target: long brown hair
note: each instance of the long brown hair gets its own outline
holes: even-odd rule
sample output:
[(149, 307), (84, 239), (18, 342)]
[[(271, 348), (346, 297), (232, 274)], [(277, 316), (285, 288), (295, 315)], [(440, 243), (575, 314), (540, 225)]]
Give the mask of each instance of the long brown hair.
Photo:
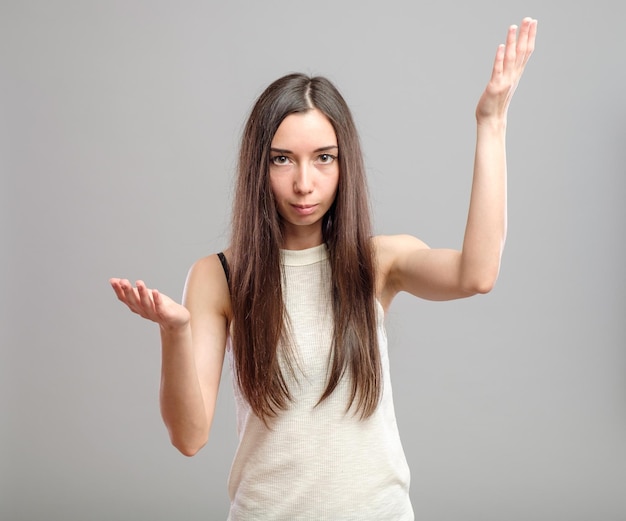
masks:
[(335, 201), (323, 219), (323, 237), (327, 246), (332, 274), (332, 296), (334, 323), (333, 340), (327, 385), (319, 401), (329, 398), (343, 377), (351, 377), (351, 395), (346, 411), (355, 403), (361, 418), (368, 418), (377, 407), (382, 389), (381, 366), (376, 327), (374, 258), (372, 250), (370, 212), (362, 153), (355, 125), (345, 100), (331, 82), (323, 77), (311, 77), (301, 74), (291, 74), (274, 81), (258, 98), (245, 125), (241, 143), (232, 224), (232, 266), (231, 295), (233, 314), (232, 333), (237, 384), (254, 412), (265, 421), (287, 407), (291, 396), (279, 363), (278, 348), (284, 346), (284, 359), (289, 362), (289, 337), (283, 298), (280, 250), (282, 242), (281, 225), (269, 181), (269, 157), (271, 142), (280, 124), (289, 115), (317, 108), (329, 119), (336, 133), (339, 151), (339, 182)]

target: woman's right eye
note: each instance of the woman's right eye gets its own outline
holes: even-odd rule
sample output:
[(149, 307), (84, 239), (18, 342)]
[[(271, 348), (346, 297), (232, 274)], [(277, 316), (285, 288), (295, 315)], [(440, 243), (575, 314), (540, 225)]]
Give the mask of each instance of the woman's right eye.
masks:
[(273, 156), (271, 159), (272, 164), (277, 165), (283, 165), (288, 164), (289, 160), (287, 156), (278, 155), (280, 156)]

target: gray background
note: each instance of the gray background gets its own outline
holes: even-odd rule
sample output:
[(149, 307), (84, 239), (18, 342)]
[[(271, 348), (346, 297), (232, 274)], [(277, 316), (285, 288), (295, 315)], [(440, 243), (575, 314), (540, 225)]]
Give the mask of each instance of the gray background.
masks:
[(253, 100), (270, 81), (289, 71), (325, 74), (337, 83), (354, 111), (365, 148), (377, 233), (413, 233), (433, 246), (460, 247), (467, 208), (474, 144), (474, 106), (488, 78), (495, 50), (511, 24), (528, 15), (539, 19), (538, 46), (511, 106), (509, 122), (509, 235), (500, 278), (492, 294), (462, 301), (434, 304), (400, 295), (387, 316), (397, 414), (412, 475), (411, 492), (417, 520), (623, 521), (626, 517), (626, 408), (624, 230), (626, 93), (623, 20), (612, 1), (431, 1), (341, 2), (59, 1), (3, 0), (0, 6), (0, 140), (1, 196), (0, 520), (225, 520), (227, 505), (226, 480), (236, 441), (230, 379), (225, 371), (211, 442), (193, 459), (184, 458), (170, 445), (158, 411), (159, 353), (157, 328), (124, 310), (107, 284), (110, 276), (141, 278), (179, 300), (187, 270), (195, 259), (226, 247), (234, 164), (240, 130)]

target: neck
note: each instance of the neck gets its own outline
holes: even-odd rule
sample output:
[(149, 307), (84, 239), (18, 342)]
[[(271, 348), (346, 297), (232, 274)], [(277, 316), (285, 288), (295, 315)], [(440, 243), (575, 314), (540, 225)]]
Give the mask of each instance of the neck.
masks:
[(288, 250), (303, 250), (317, 246), (323, 243), (323, 239), (321, 227), (321, 223), (316, 223), (319, 225), (308, 227), (310, 226), (285, 226), (283, 229), (283, 238), (281, 248)]

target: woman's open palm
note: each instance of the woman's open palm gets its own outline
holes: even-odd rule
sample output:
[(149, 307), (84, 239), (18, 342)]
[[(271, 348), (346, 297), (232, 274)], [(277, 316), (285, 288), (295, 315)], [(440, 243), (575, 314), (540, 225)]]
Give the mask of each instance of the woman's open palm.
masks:
[(148, 319), (157, 323), (163, 328), (168, 330), (182, 328), (189, 324), (190, 316), (189, 311), (182, 305), (176, 302), (171, 298), (155, 289), (151, 289), (147, 288), (143, 281), (137, 281), (134, 287), (127, 279), (112, 278), (109, 282), (113, 288), (119, 300), (125, 304), (133, 312), (144, 318)]
[(501, 118), (506, 116), (511, 99), (520, 80), (527, 62), (534, 50), (537, 27), (537, 20), (525, 17), (518, 31), (515, 25), (509, 27), (506, 42), (498, 47), (490, 80), (479, 101), (476, 111), (476, 117), (479, 122), (492, 118)]

